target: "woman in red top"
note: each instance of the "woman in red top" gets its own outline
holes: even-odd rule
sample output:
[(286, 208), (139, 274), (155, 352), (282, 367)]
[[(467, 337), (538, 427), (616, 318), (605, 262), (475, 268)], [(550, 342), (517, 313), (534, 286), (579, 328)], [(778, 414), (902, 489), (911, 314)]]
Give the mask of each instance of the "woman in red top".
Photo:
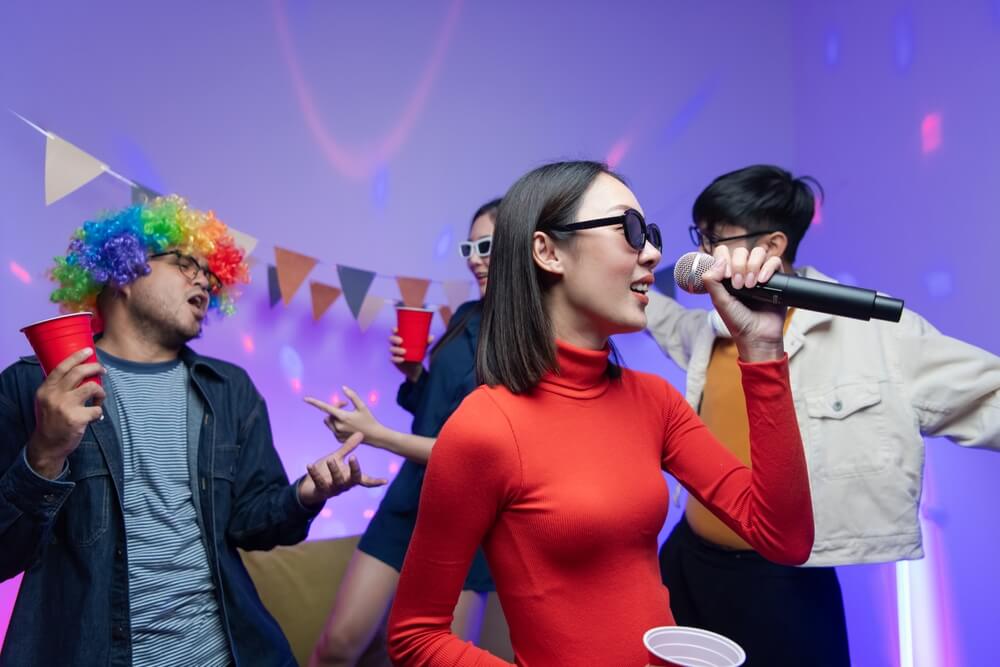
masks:
[(676, 390), (657, 376), (622, 369), (609, 361), (610, 335), (643, 330), (648, 289), (660, 256), (659, 229), (644, 222), (638, 200), (621, 179), (596, 162), (561, 162), (540, 167), (515, 182), (500, 206), (476, 365), (484, 385), (468, 396), (441, 431), (426, 473), (416, 528), (405, 561), (390, 621), (390, 653), (396, 665), (486, 666), (508, 664), (450, 633), (451, 613), (477, 546), (483, 545), (509, 625), (517, 664), (532, 667), (574, 666), (638, 667), (647, 663), (641, 635), (651, 627), (672, 624), (668, 593), (659, 579), (656, 538), (667, 514), (668, 490), (660, 470), (666, 470), (764, 556), (782, 564), (804, 563), (812, 547), (813, 523), (804, 456), (795, 417), (782, 342), (783, 310), (751, 310), (729, 295), (720, 282), (727, 275), (736, 287), (767, 280), (780, 265), (757, 250), (716, 248), (717, 265), (704, 277), (715, 306), (731, 331), (736, 332), (751, 432), (752, 472), (716, 441)]

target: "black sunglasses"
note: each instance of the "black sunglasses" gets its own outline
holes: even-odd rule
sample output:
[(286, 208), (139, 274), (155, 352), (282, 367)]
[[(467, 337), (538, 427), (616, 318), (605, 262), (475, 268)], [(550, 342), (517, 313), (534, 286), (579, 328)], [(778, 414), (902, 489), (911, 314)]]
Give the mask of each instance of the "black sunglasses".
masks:
[(622, 215), (573, 223), (557, 228), (562, 231), (572, 231), (590, 229), (605, 226), (622, 225), (628, 244), (637, 251), (641, 251), (648, 240), (658, 251), (662, 251), (662, 238), (659, 228), (655, 223), (647, 224), (641, 213), (633, 209), (628, 209)]
[(468, 259), (472, 255), (473, 251), (480, 257), (489, 257), (492, 245), (492, 236), (487, 236), (474, 241), (464, 241), (459, 243), (459, 250), (461, 257)]
[(168, 256), (172, 256), (176, 258), (175, 264), (184, 276), (193, 282), (197, 279), (199, 272), (203, 273), (206, 277), (208, 285), (209, 292), (213, 294), (219, 291), (223, 286), (221, 280), (209, 269), (201, 265), (194, 257), (183, 254), (176, 250), (169, 251), (150, 255), (149, 259), (155, 259)]
[(689, 237), (694, 245), (699, 248), (706, 248), (710, 249), (719, 244), (730, 241), (741, 240), (771, 233), (779, 230), (765, 230), (744, 234), (725, 237), (719, 237), (707, 232), (703, 232), (698, 225), (692, 224), (689, 228)]

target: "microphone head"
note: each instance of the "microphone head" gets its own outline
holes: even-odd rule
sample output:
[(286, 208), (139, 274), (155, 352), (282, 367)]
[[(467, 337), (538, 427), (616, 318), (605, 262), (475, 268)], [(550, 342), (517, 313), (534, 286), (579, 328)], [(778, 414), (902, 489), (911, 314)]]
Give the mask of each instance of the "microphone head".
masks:
[(703, 294), (707, 292), (702, 277), (715, 263), (714, 257), (705, 253), (697, 252), (689, 252), (677, 260), (674, 269), (674, 280), (678, 287), (687, 292), (695, 294)]

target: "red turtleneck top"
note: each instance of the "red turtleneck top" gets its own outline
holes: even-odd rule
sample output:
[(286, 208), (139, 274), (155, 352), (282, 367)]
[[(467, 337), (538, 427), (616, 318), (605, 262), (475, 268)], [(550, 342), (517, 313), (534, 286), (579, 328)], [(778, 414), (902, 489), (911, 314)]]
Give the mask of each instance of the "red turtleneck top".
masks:
[(779, 563), (798, 564), (807, 560), (813, 541), (813, 522), (806, 467), (789, 386), (786, 360), (741, 365), (750, 425), (752, 471), (734, 457), (714, 438), (676, 389), (657, 376), (626, 370), (618, 380), (607, 377), (608, 351), (587, 350), (557, 343), (558, 374), (548, 374), (532, 392), (515, 396), (502, 387), (481, 387), (469, 395), (440, 432), (426, 473), (415, 531), (406, 557), (390, 621), (390, 651), (395, 664), (430, 666), (496, 666), (509, 664), (450, 633), (452, 611), (477, 547), (483, 544), (510, 629), (517, 664), (529, 667), (579, 666), (638, 667), (648, 662), (641, 635), (651, 627), (673, 624), (668, 594), (660, 579), (656, 540), (668, 510), (668, 488), (660, 470), (666, 470), (764, 556)]

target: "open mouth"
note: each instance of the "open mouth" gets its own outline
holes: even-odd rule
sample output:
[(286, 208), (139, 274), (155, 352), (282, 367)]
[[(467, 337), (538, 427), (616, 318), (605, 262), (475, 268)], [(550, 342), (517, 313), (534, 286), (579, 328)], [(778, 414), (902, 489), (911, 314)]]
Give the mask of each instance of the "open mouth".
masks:
[(187, 302), (202, 312), (206, 311), (208, 306), (209, 300), (207, 296), (203, 293), (200, 293), (192, 295)]
[(649, 289), (649, 283), (644, 281), (638, 281), (630, 285), (630, 290), (633, 292), (644, 295), (648, 293)]

